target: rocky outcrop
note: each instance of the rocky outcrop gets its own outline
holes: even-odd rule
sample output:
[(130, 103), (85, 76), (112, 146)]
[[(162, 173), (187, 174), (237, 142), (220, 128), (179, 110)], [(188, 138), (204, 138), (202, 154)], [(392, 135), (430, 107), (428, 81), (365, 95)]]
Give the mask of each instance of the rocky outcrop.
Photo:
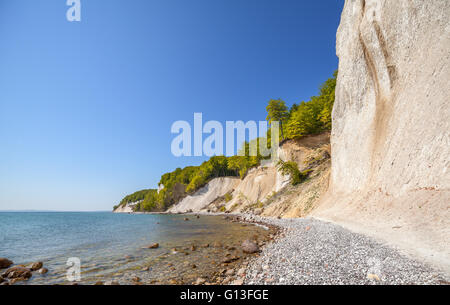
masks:
[(336, 91), (336, 99), (333, 111), (333, 129), (331, 137), (332, 161), (331, 179), (328, 194), (320, 208), (314, 212), (315, 216), (332, 220), (401, 245), (431, 261), (450, 266), (450, 245), (448, 241), (450, 234), (450, 103), (450, 0), (411, 1), (407, 0), (346, 0), (337, 36), (337, 54), (340, 60)]
[(203, 209), (217, 198), (223, 196), (229, 192), (233, 191), (238, 184), (240, 180), (237, 178), (223, 177), (214, 179), (205, 186), (201, 188), (192, 195), (189, 195), (182, 200), (167, 211), (171, 213), (197, 212)]
[(3, 278), (8, 279), (29, 279), (32, 275), (32, 273), (30, 269), (24, 267), (16, 266), (17, 267), (12, 267), (6, 270), (2, 275)]
[(6, 258), (0, 258), (0, 269), (6, 268), (10, 267), (13, 263), (12, 261)]
[(32, 271), (36, 271), (42, 268), (43, 267), (43, 263), (41, 262), (36, 262), (32, 263), (29, 265), (25, 267), (29, 269)]
[(135, 203), (131, 203), (123, 204), (116, 208), (113, 212), (116, 213), (133, 213), (135, 206), (140, 202), (133, 202)]

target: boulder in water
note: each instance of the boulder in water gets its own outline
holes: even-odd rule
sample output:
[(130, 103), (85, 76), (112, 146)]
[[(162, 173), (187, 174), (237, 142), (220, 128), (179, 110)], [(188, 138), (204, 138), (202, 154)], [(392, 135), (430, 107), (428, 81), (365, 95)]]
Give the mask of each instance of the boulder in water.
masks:
[(31, 264), (26, 267), (27, 268), (31, 270), (32, 271), (36, 271), (42, 268), (43, 267), (43, 263), (41, 262), (35, 262)]
[(159, 243), (155, 243), (151, 244), (144, 248), (151, 249), (155, 249), (159, 247)]
[(241, 246), (244, 253), (246, 253), (250, 254), (255, 253), (259, 251), (259, 249), (258, 245), (254, 242), (249, 240), (245, 240), (242, 244), (242, 246)]
[(12, 261), (6, 258), (0, 258), (0, 269), (6, 268), (10, 267), (13, 263)]
[(27, 268), (16, 266), (17, 267), (12, 267), (6, 270), (2, 275), (3, 278), (13, 279), (18, 278), (22, 278), (27, 279), (31, 277), (32, 275), (31, 270)]

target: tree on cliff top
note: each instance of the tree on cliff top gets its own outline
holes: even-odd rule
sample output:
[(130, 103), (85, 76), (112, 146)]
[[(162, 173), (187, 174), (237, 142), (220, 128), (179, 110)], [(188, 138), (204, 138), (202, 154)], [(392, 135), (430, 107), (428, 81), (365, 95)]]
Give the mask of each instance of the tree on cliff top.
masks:
[(280, 99), (276, 100), (272, 100), (274, 99), (270, 100), (266, 109), (268, 113), (268, 115), (266, 119), (270, 124), (275, 121), (279, 121), (280, 123), (281, 135), (283, 141), (284, 138), (283, 127), (283, 123), (287, 122), (287, 121), (289, 117), (289, 113), (288, 108), (283, 100)]
[(335, 89), (336, 85), (337, 71), (335, 71), (332, 78), (330, 78), (321, 85), (318, 96), (311, 97), (310, 101), (302, 102), (298, 105), (294, 104), (290, 111), (290, 116), (285, 128), (286, 132), (286, 138), (291, 139), (300, 138), (307, 135), (316, 134), (327, 130), (331, 130), (331, 126), (332, 122), (331, 115), (335, 98)]

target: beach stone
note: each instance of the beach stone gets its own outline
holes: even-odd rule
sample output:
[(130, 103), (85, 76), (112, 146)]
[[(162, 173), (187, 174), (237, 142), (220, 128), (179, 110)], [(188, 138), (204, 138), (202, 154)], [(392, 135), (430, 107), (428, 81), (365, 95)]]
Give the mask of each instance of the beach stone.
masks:
[(43, 267), (43, 263), (41, 262), (35, 262), (26, 267), (32, 271), (36, 271), (42, 268)]
[(133, 282), (138, 283), (142, 280), (140, 278), (136, 276), (137, 277), (133, 277), (132, 280)]
[(5, 282), (1, 282), (0, 285), (10, 285), (8, 281), (3, 281)]
[(141, 269), (143, 270), (141, 271), (149, 271), (149, 267), (145, 267)]
[(20, 281), (27, 281), (28, 279), (29, 278), (20, 277), (18, 278), (14, 278), (9, 281), (9, 284), (12, 285)]
[(117, 281), (116, 281), (112, 280), (114, 281), (109, 281), (105, 282), (105, 285), (108, 285), (117, 286), (121, 284)]
[(238, 270), (237, 275), (241, 277), (245, 275), (246, 271), (246, 269), (244, 268), (242, 268)]
[(48, 269), (46, 268), (40, 268), (37, 272), (40, 274), (44, 274), (48, 273)]
[(226, 257), (222, 262), (222, 263), (227, 264), (237, 260), (241, 257), (238, 256), (233, 256), (229, 257)]
[[(103, 285), (105, 284), (101, 281), (97, 281), (94, 285)], [(75, 283), (73, 284), (77, 285), (79, 284)]]
[(231, 283), (233, 284), (231, 285), (242, 285), (244, 284), (244, 280), (242, 279), (237, 279)]
[(235, 274), (235, 270), (233, 269), (228, 269), (225, 273), (226, 276), (233, 276)]
[(154, 243), (149, 245), (145, 248), (150, 249), (154, 249), (159, 248), (159, 243)]
[(227, 277), (223, 280), (222, 284), (229, 284), (232, 280), (232, 278), (231, 277)]
[(16, 278), (23, 278), (27, 279), (31, 277), (32, 275), (31, 270), (27, 268), (21, 267), (19, 267), (15, 266), (17, 267), (12, 267), (6, 270), (2, 275), (5, 278), (13, 279)]
[(169, 279), (169, 284), (173, 285), (177, 285), (177, 281), (175, 279), (171, 279), (170, 281)]
[(187, 218), (184, 218), (184, 221), (189, 221), (189, 218), (185, 217)]
[(192, 251), (194, 251), (198, 248), (194, 245), (192, 245), (190, 249)]
[(373, 280), (380, 281), (380, 279), (378, 275), (376, 274), (368, 274), (367, 277), (369, 280)]
[(197, 278), (196, 282), (194, 283), (197, 285), (202, 285), (206, 283), (206, 280), (203, 278)]
[(254, 242), (249, 240), (245, 240), (242, 244), (242, 246), (241, 246), (244, 253), (249, 253), (247, 254), (255, 253), (259, 251), (259, 249), (258, 245)]
[(2, 269), (10, 267), (13, 263), (12, 261), (6, 258), (0, 258), (0, 269)]
[(265, 282), (269, 284), (269, 283), (273, 283), (275, 280), (272, 278), (268, 278), (270, 279), (266, 279)]

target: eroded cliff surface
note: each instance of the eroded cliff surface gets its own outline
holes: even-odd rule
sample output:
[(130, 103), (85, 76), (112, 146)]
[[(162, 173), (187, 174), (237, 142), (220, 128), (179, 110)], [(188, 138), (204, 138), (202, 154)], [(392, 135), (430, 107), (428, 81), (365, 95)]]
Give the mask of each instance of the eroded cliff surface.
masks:
[(331, 138), (332, 166), (329, 190), (320, 208), (314, 211), (313, 215), (335, 221), (393, 242), (434, 262), (450, 267), (450, 170), (450, 0), (346, 0), (337, 35), (337, 54), (340, 60), (333, 116), (333, 128)]

